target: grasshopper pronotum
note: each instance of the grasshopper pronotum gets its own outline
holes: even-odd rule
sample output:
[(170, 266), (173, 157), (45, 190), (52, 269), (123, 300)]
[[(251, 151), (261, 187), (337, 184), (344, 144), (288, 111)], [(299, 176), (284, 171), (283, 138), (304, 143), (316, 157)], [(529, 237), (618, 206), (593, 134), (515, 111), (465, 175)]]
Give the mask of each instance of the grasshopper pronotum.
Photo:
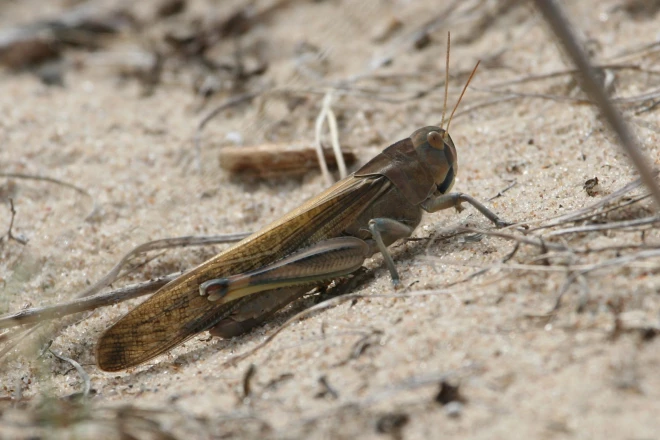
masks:
[[(288, 214), (164, 286), (150, 298), (124, 316), (102, 335), (97, 346), (97, 363), (103, 371), (117, 371), (141, 364), (171, 349), (200, 332), (208, 329), (212, 335), (229, 337), (244, 333), (267, 319), (274, 313), (312, 288), (360, 269), (365, 259), (377, 252), (382, 254), (396, 287), (399, 282), (399, 276), (387, 247), (399, 239), (409, 237), (421, 221), (423, 211), (432, 212), (469, 203), (499, 227), (507, 224), (478, 201), (463, 193), (450, 193), (457, 171), (457, 152), (448, 131), (452, 117), (477, 67), (475, 67), (444, 129), (444, 108), (441, 126), (427, 126), (414, 131), (411, 136), (391, 145), (361, 168)], [(445, 86), (445, 110), (447, 97), (447, 81)]]

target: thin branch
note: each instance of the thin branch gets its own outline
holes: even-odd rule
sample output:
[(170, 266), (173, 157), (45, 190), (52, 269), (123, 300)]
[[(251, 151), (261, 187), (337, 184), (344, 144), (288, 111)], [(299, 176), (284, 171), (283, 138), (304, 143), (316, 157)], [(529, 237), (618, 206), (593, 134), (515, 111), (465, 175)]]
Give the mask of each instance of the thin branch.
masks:
[(144, 243), (134, 248), (122, 257), (118, 263), (101, 279), (77, 295), (78, 298), (90, 296), (98, 292), (115, 281), (121, 269), (130, 259), (139, 254), (155, 250), (167, 249), (177, 247), (198, 246), (212, 244), (232, 243), (240, 240), (250, 235), (250, 233), (238, 233), (234, 234), (229, 234), (197, 237), (193, 236), (187, 236), (156, 240)]
[(620, 229), (625, 229), (648, 225), (652, 225), (660, 223), (660, 216), (651, 216), (644, 218), (626, 221), (610, 222), (602, 224), (593, 224), (568, 228), (560, 229), (549, 233), (548, 236), (557, 236), (575, 233), (582, 233), (600, 231)]
[[(628, 184), (591, 205), (569, 213), (537, 221), (529, 222), (525, 223), (528, 225), (536, 224), (546, 222), (550, 222), (545, 225), (529, 230), (529, 232), (552, 227), (564, 223), (572, 221), (600, 208), (638, 188), (642, 184), (641, 179), (636, 179), (636, 180)], [(655, 176), (659, 175), (658, 174), (657, 170), (654, 175)]]
[(541, 237), (527, 236), (520, 236), (501, 231), (493, 230), (484, 230), (476, 228), (461, 227), (456, 229), (460, 233), (476, 233), (515, 241), (521, 244), (528, 244), (543, 249), (543, 248), (555, 251), (571, 251), (573, 250), (563, 244), (555, 243), (547, 243)]
[(223, 235), (196, 237), (191, 236), (157, 240), (139, 245), (128, 253), (100, 280), (77, 295), (77, 299), (58, 305), (23, 310), (16, 313), (0, 317), (0, 328), (8, 328), (28, 324), (28, 327), (0, 334), (0, 343), (7, 343), (0, 351), (0, 360), (23, 339), (38, 329), (42, 321), (60, 318), (64, 316), (113, 304), (150, 293), (181, 274), (172, 274), (148, 282), (126, 287), (110, 292), (92, 296), (112, 283), (117, 277), (121, 269), (129, 259), (138, 254), (149, 251), (174, 247), (224, 243), (237, 241), (249, 235), (249, 232)]
[(126, 286), (115, 290), (81, 298), (77, 298), (72, 300), (54, 305), (24, 309), (17, 312), (0, 316), (0, 329), (4, 329), (27, 324), (36, 324), (49, 320), (58, 319), (73, 314), (96, 309), (96, 308), (108, 306), (149, 294), (181, 275), (181, 272), (164, 276), (145, 282)]
[[(592, 219), (595, 217), (603, 217), (608, 214), (639, 202), (646, 199), (650, 197), (650, 194), (644, 194), (644, 195), (636, 197), (623, 203), (618, 204), (604, 210), (590, 213), (581, 217), (573, 218), (569, 221), (563, 222), (562, 223), (553, 225), (553, 227), (557, 226), (571, 222), (575, 223), (582, 222)], [(547, 227), (540, 227), (532, 230), (533, 231), (541, 230)]]
[(250, 233), (238, 233), (222, 235), (198, 237), (188, 236), (157, 240), (141, 244), (123, 256), (120, 260), (105, 276), (88, 288), (76, 295), (76, 299), (57, 305), (27, 309), (0, 317), (0, 329), (31, 323), (37, 323), (44, 320), (56, 319), (67, 315), (118, 303), (150, 293), (180, 275), (180, 273), (167, 275), (147, 282), (128, 286), (105, 293), (92, 296), (115, 281), (121, 269), (129, 259), (141, 253), (157, 250), (176, 247), (193, 246), (234, 242), (246, 237)]

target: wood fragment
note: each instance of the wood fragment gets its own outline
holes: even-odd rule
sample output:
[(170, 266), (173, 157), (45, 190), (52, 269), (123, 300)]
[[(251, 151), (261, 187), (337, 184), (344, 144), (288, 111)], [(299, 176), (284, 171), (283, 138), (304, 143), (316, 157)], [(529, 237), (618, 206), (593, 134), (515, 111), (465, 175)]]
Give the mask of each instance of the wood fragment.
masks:
[[(301, 144), (279, 143), (275, 144), (271, 143), (244, 147), (238, 146), (223, 147), (220, 152), (220, 166), (232, 174), (260, 178), (286, 177), (302, 175), (318, 167), (318, 158), (314, 147)], [(326, 162), (331, 169), (337, 169), (337, 163), (332, 150), (324, 149), (323, 151)], [(351, 151), (342, 151), (342, 156), (348, 167), (356, 162), (356, 155)]]

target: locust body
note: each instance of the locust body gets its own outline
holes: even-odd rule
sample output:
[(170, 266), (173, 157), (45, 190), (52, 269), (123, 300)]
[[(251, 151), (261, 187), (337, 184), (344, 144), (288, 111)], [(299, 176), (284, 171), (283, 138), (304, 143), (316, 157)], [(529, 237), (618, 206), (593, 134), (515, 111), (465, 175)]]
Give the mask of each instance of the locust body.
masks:
[(443, 128), (428, 126), (417, 130), (409, 137), (390, 146), (357, 171), (308, 201), (290, 213), (164, 286), (150, 298), (124, 316), (101, 336), (97, 348), (97, 363), (103, 371), (117, 371), (141, 364), (171, 349), (200, 332), (208, 330), (214, 335), (229, 337), (243, 333), (266, 319), (278, 310), (314, 287), (354, 272), (374, 253), (381, 252), (396, 285), (399, 277), (387, 247), (399, 239), (409, 237), (421, 221), (423, 211), (431, 212), (457, 206), (464, 201), (470, 203), (498, 226), (506, 224), (479, 202), (462, 193), (450, 193), (457, 171), (457, 155), (452, 139)]

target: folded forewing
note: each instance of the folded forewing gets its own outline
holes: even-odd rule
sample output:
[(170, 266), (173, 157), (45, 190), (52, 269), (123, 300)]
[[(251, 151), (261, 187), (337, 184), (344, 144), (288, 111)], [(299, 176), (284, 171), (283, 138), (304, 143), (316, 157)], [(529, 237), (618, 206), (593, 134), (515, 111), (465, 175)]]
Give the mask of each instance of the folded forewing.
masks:
[(161, 288), (158, 292), (123, 317), (102, 335), (97, 345), (97, 361), (100, 368), (107, 371), (116, 371), (140, 364), (165, 352), (227, 317), (244, 301), (250, 301), (250, 296), (225, 304), (212, 302), (199, 294), (199, 285), (205, 281), (245, 272), (273, 262), (309, 245), (328, 238), (340, 235), (369, 205), (389, 188), (390, 182), (382, 176), (359, 178), (349, 176), (285, 216)]

